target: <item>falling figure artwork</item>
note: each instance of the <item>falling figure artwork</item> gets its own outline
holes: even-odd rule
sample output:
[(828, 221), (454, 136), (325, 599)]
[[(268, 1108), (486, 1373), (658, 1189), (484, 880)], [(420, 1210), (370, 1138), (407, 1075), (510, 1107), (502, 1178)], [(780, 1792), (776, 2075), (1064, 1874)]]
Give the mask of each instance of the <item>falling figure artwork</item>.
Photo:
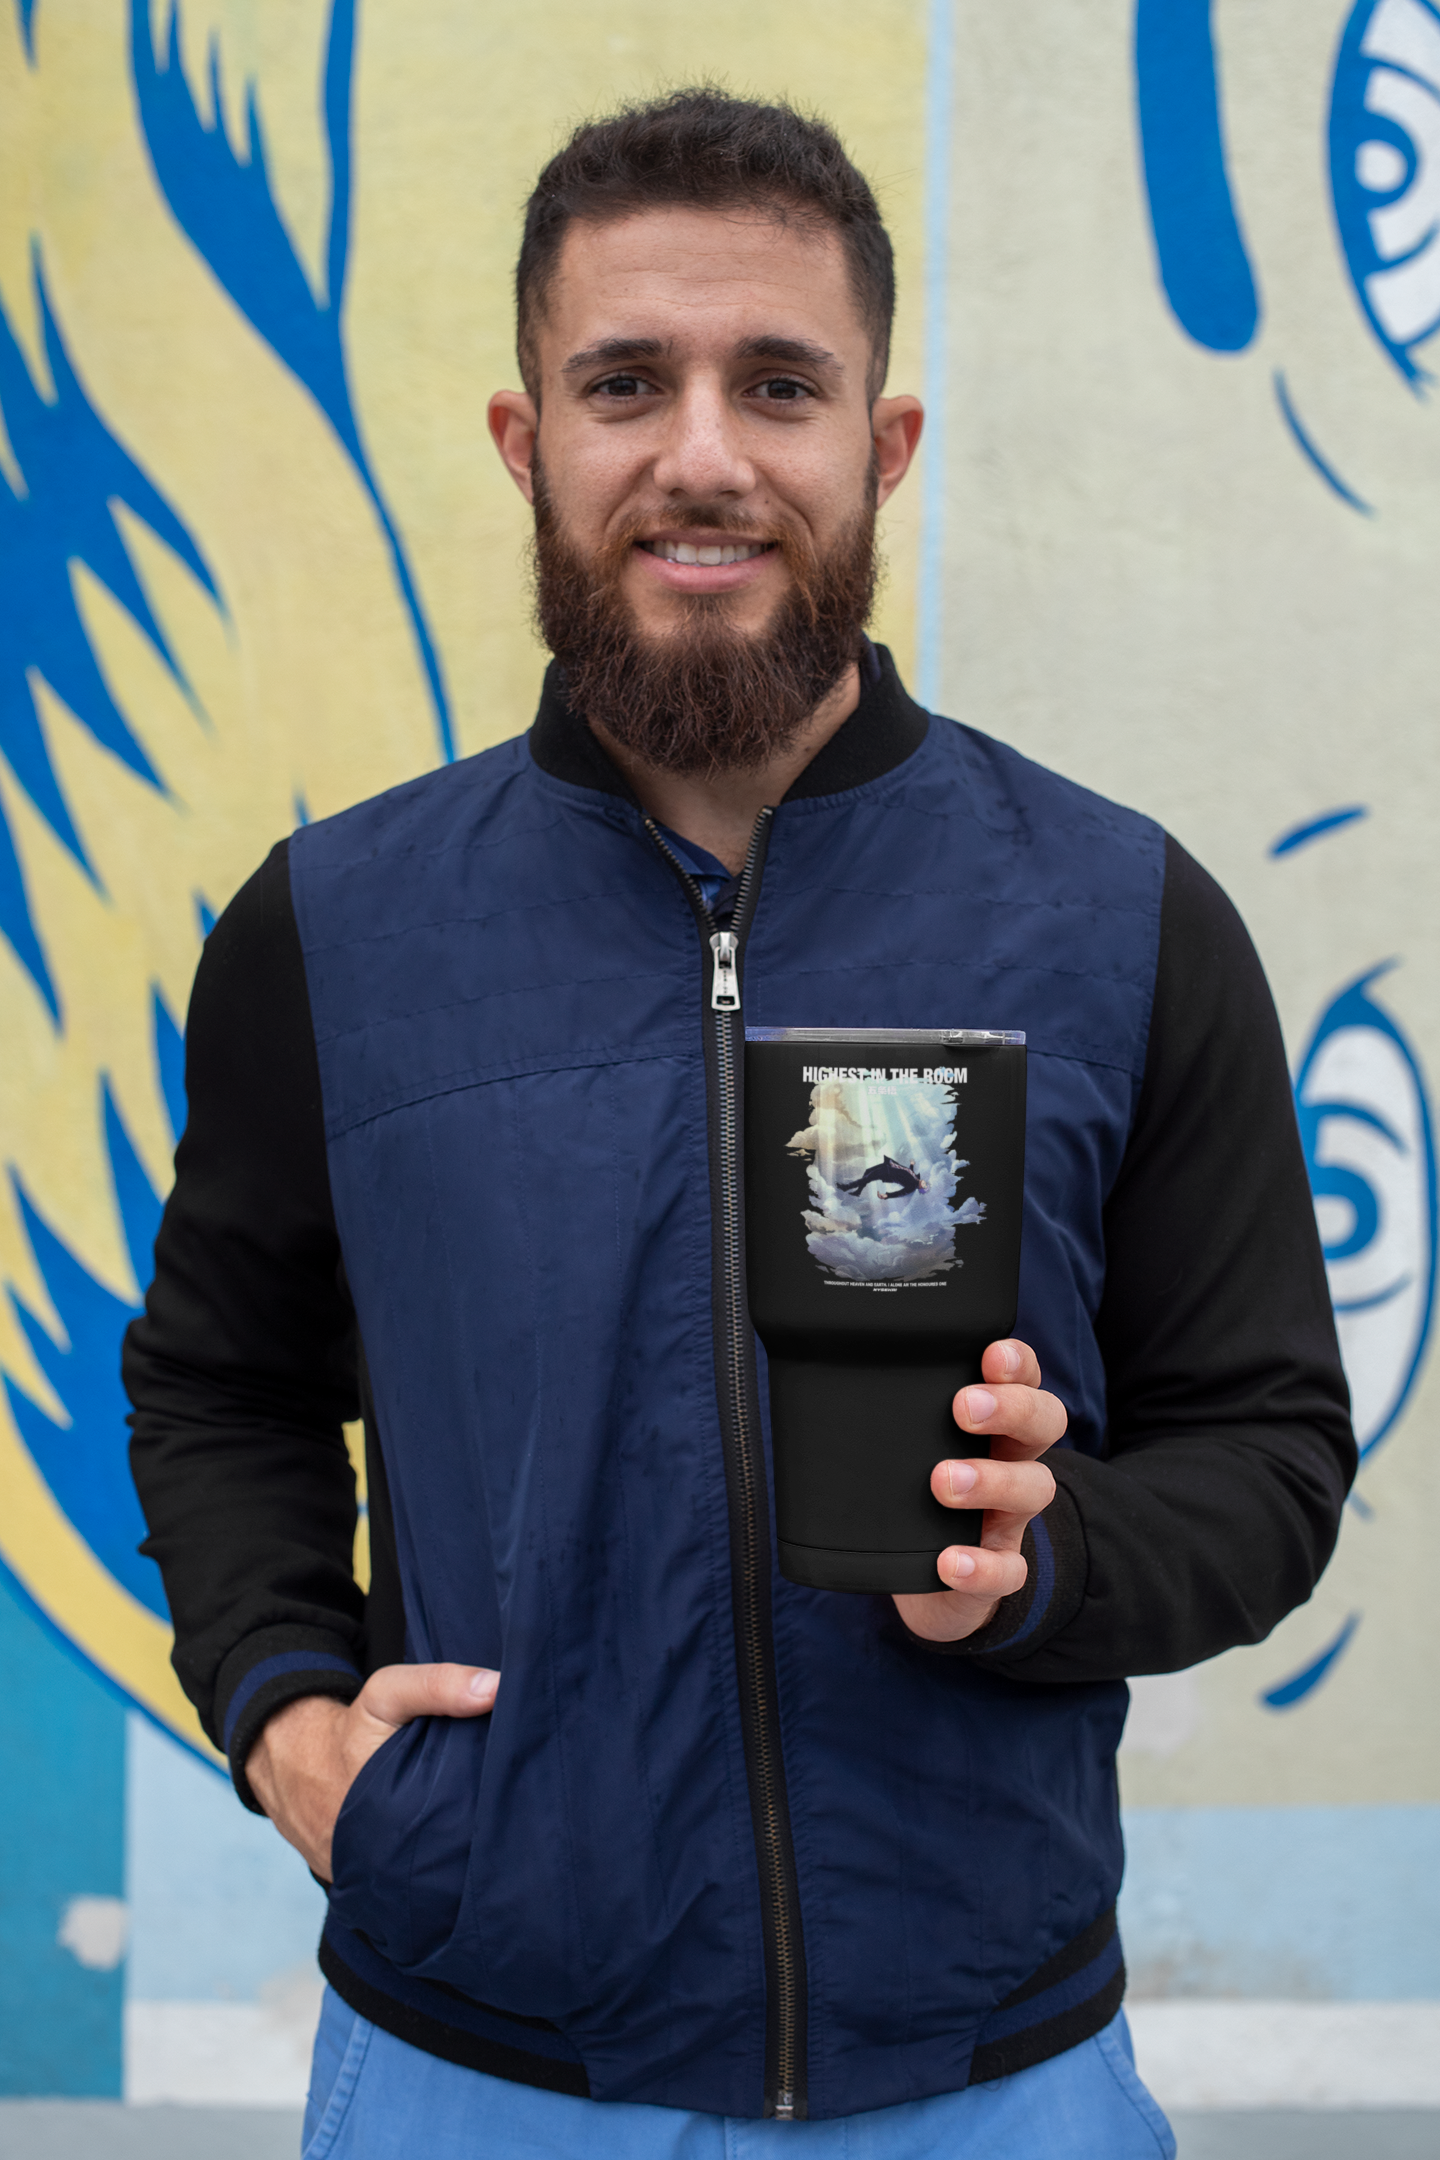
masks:
[(900, 1198), (912, 1192), (926, 1192), (926, 1182), (918, 1176), (913, 1162), (906, 1168), (887, 1155), (882, 1162), (867, 1169), (861, 1178), (851, 1183), (841, 1183), (837, 1189), (858, 1196), (871, 1181), (896, 1183), (896, 1192), (879, 1195), (888, 1199)]
[(806, 1159), (809, 1201), (803, 1213), (808, 1249), (825, 1274), (840, 1280), (910, 1282), (939, 1277), (963, 1263), (955, 1256), (955, 1230), (984, 1223), (985, 1202), (957, 1195), (969, 1163), (956, 1154), (955, 1119), (961, 1092), (956, 1086), (917, 1080), (823, 1080), (811, 1089), (809, 1123), (788, 1141), (789, 1153)]

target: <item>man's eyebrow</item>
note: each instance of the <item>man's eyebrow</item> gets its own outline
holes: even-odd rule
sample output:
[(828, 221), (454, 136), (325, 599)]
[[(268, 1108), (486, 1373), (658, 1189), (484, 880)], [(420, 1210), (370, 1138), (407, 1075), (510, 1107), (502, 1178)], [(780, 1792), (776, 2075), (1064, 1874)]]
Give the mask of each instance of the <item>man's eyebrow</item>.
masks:
[[(743, 361), (760, 360), (843, 373), (843, 365), (833, 352), (811, 341), (778, 334), (765, 333), (743, 340), (735, 349), (734, 358)], [(596, 366), (614, 366), (664, 358), (670, 348), (656, 337), (617, 337), (603, 340), (572, 355), (563, 363), (561, 372), (566, 376), (584, 372)]]
[(843, 365), (833, 352), (810, 341), (776, 334), (765, 334), (744, 340), (736, 349), (736, 357), (742, 360), (769, 360), (823, 370), (843, 371)]
[(651, 360), (663, 357), (666, 348), (658, 338), (609, 338), (571, 355), (563, 364), (562, 373), (567, 375), (584, 371), (596, 365), (614, 365), (628, 361)]

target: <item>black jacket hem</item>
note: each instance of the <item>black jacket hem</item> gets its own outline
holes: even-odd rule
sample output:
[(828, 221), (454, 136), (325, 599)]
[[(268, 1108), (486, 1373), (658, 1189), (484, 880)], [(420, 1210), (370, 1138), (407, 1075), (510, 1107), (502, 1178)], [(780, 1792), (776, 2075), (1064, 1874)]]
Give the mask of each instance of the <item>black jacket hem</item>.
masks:
[[(319, 1966), (326, 1981), (351, 2009), (381, 2030), (422, 2051), (465, 2068), (507, 2080), (581, 2098), (591, 2096), (584, 2064), (570, 2051), (552, 2055), (523, 2044), (527, 2034), (555, 2036), (551, 2044), (566, 2048), (556, 2029), (543, 2020), (514, 2018), (433, 1983), (410, 1982), (406, 1991), (434, 1996), (434, 2012), (405, 2001), (355, 1970), (338, 1952), (328, 1926), (319, 1948)], [(358, 1962), (384, 1964), (363, 1937), (348, 1938)], [(514, 2027), (513, 2041), (476, 2029), (482, 2024)], [(396, 1985), (408, 1985), (396, 1974)]]
[(1082, 2044), (1109, 2024), (1121, 2007), (1127, 1982), (1113, 1905), (996, 2007), (982, 2028), (971, 2063), (969, 2084), (990, 2083), (1029, 2068)]
[[(396, 1972), (364, 1936), (342, 1929), (332, 1919), (322, 1936), (318, 1960), (323, 1977), (348, 2006), (381, 2030), (426, 2053), (491, 2076), (581, 2098), (592, 2097), (584, 2063), (556, 2027), (543, 2019), (514, 2017), (437, 1983), (413, 1979)], [(971, 2061), (968, 2085), (994, 2082), (1068, 2051), (1103, 2029), (1119, 2011), (1126, 1984), (1113, 1905), (994, 2007), (981, 2029)]]

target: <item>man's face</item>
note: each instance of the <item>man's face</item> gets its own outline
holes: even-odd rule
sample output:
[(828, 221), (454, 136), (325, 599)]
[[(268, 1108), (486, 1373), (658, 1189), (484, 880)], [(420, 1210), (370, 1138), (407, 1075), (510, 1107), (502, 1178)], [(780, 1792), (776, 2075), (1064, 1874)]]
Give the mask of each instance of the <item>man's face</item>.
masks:
[[(873, 443), (866, 375), (873, 359), (837, 237), (743, 211), (663, 209), (602, 225), (575, 223), (566, 235), (539, 340), (541, 384), (539, 443), (551, 502), (567, 541), (585, 556), (625, 547), (620, 585), (641, 635), (663, 636), (688, 618), (687, 601), (716, 595), (736, 629), (763, 630), (784, 597), (790, 574), (779, 540), (787, 530), (822, 557), (865, 506)], [(678, 554), (718, 548), (741, 559), (721, 563), (681, 561)], [(694, 513), (713, 511), (713, 522), (693, 525)]]
[(576, 221), (566, 235), (538, 340), (539, 400), (509, 391), (491, 401), (491, 429), (514, 476), (536, 508), (540, 620), (591, 716), (652, 760), (686, 770), (757, 764), (786, 744), (854, 659), (873, 584), (873, 512), (902, 476), (920, 426), (914, 399), (869, 400), (867, 378), (874, 358), (836, 235), (753, 211), (662, 209), (603, 224)]

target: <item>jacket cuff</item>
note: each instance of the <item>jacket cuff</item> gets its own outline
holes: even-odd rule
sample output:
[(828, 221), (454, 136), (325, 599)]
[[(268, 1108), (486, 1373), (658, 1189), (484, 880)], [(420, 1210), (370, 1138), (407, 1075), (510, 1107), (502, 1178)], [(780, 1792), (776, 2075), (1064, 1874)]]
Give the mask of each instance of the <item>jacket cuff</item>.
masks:
[[(998, 1667), (1021, 1662), (1071, 1622), (1082, 1606), (1088, 1575), (1088, 1555), (1078, 1507), (1059, 1474), (1053, 1502), (1028, 1524), (1020, 1547), (1027, 1566), (1026, 1582), (1019, 1591), (1001, 1600), (989, 1623), (958, 1642), (935, 1642), (916, 1635), (913, 1639), (939, 1655), (976, 1658)], [(1059, 1472), (1064, 1456), (1048, 1465)]]
[(264, 1813), (245, 1776), (245, 1762), (266, 1720), (287, 1703), (305, 1696), (326, 1696), (348, 1703), (360, 1692), (364, 1678), (344, 1637), (313, 1628), (284, 1626), (264, 1629), (244, 1639), (227, 1656), (218, 1674), (215, 1703), (216, 1730), (239, 1798), (251, 1812)]

